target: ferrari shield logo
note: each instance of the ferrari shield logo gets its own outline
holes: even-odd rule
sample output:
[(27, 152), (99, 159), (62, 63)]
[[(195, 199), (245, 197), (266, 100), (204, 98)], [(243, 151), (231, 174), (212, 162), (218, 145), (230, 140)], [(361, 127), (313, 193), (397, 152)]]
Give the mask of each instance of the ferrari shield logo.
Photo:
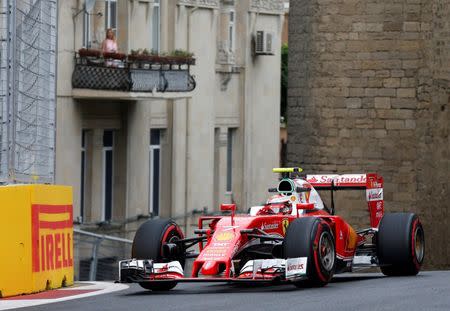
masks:
[(288, 219), (286, 218), (282, 220), (282, 226), (283, 234), (285, 234), (287, 229), (289, 225), (290, 224)]

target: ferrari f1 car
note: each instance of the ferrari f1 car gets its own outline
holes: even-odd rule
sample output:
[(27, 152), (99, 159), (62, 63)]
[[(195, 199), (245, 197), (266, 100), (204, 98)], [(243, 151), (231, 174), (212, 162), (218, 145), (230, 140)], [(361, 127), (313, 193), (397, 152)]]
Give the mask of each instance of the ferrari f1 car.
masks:
[[(379, 267), (384, 274), (389, 276), (406, 275), (417, 275), (424, 260), (424, 231), (418, 217), (412, 213), (384, 213), (383, 188), (383, 178), (375, 174), (321, 175), (300, 176), (301, 168), (280, 168), (273, 171), (282, 175), (277, 187), (268, 191), (273, 193), (264, 205), (251, 207), (246, 215), (235, 215), (236, 208), (235, 204), (221, 204), (221, 210), (230, 214), (222, 216), (205, 216), (199, 218), (198, 227), (194, 232), (196, 236), (186, 238), (180, 228), (174, 221), (161, 219), (149, 220), (139, 227), (133, 241), (131, 259), (119, 262), (119, 280), (125, 283), (139, 283), (143, 288), (156, 291), (173, 289), (179, 282), (246, 282), (291, 283), (297, 286), (324, 286), (331, 280), (334, 274), (355, 271), (360, 268)], [(340, 190), (365, 190), (371, 227), (357, 231), (339, 216), (335, 215), (334, 192)], [(330, 208), (325, 205), (318, 193), (323, 190), (331, 191)], [(194, 258), (191, 275), (184, 275), (184, 265), (187, 258)], [(198, 251), (191, 250), (197, 244)]]

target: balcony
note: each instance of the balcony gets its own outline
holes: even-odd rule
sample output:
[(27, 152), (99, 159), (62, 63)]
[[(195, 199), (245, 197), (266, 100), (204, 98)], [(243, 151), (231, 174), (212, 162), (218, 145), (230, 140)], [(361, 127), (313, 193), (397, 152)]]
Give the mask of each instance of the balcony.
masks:
[(195, 89), (196, 85), (195, 79), (190, 73), (190, 66), (195, 65), (195, 59), (190, 56), (182, 56), (128, 55), (117, 53), (106, 53), (102, 55), (99, 51), (91, 50), (80, 50), (75, 57), (75, 66), (72, 76), (73, 98), (88, 99), (102, 98), (126, 100), (135, 100), (151, 98), (180, 98), (191, 97), (189, 93)]

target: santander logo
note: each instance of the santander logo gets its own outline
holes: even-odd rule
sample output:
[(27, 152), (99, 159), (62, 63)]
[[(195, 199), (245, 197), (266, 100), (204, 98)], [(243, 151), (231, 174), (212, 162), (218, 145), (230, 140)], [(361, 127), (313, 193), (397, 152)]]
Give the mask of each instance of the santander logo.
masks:
[(357, 184), (366, 183), (366, 175), (364, 174), (346, 174), (344, 175), (313, 175), (307, 176), (307, 181), (311, 183), (330, 184), (334, 180), (335, 185), (342, 184)]

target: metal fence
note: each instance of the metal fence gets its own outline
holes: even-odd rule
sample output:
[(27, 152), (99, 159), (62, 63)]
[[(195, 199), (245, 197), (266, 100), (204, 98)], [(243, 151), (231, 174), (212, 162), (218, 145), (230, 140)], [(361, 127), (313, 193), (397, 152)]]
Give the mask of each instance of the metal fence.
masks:
[(132, 241), (118, 237), (107, 235), (101, 235), (77, 229), (74, 229), (74, 247), (75, 279), (83, 281), (89, 280), (92, 281), (109, 281), (118, 279), (118, 261), (130, 257)]
[(52, 183), (54, 178), (55, 139), (56, 61), (57, 21), (57, 0), (0, 0), (0, 106), (1, 131), (0, 136), (0, 181), (12, 183), (17, 182), (37, 182)]
[(112, 66), (107, 63), (113, 60), (104, 59), (100, 57), (75, 57), (75, 67), (72, 76), (72, 86), (75, 88), (124, 91), (139, 92), (189, 92), (195, 89), (196, 85), (196, 81), (190, 73), (190, 66), (187, 64), (182, 65), (178, 64), (157, 64), (137, 62), (132, 62), (125, 60), (121, 60), (119, 66)]

